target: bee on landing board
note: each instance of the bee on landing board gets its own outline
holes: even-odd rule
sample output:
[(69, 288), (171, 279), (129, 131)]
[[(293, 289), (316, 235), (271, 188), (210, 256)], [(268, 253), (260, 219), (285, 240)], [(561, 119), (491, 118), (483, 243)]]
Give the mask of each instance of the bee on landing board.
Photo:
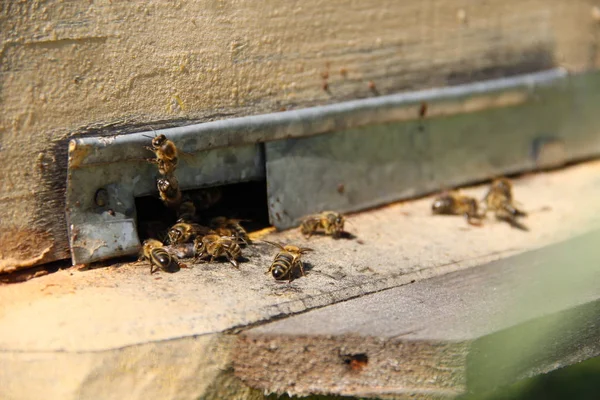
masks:
[(252, 243), (248, 235), (246, 230), (239, 223), (247, 220), (235, 219), (231, 219), (224, 217), (215, 217), (210, 222), (210, 227), (216, 231), (220, 236), (231, 236), (235, 237), (238, 242), (248, 245)]
[(164, 204), (169, 208), (175, 209), (179, 207), (182, 201), (182, 196), (177, 179), (172, 175), (168, 176), (159, 178), (157, 180), (157, 188), (159, 192), (160, 197)]
[(519, 222), (517, 218), (527, 216), (527, 213), (519, 209), (515, 206), (512, 191), (512, 184), (507, 178), (501, 178), (493, 181), (484, 199), (486, 213), (489, 211), (494, 212), (497, 219), (508, 222), (512, 226), (524, 230), (528, 230), (528, 228)]
[(160, 241), (153, 239), (147, 239), (143, 244), (140, 260), (149, 260), (150, 264), (150, 273), (151, 275), (159, 269), (170, 273), (176, 272), (181, 268), (176, 258), (171, 255), (164, 247)]
[(201, 238), (196, 238), (194, 242), (196, 250), (196, 261), (201, 261), (209, 257), (211, 262), (220, 257), (225, 257), (234, 267), (239, 269), (239, 265), (237, 260), (241, 257), (241, 249), (235, 238), (229, 237), (224, 237), (214, 234), (208, 235)]
[(344, 231), (345, 218), (342, 214), (332, 211), (325, 211), (320, 214), (308, 216), (304, 218), (300, 227), (302, 233), (307, 239), (317, 232), (322, 232), (326, 235), (329, 235), (335, 238), (339, 238)]
[(190, 223), (179, 221), (169, 229), (168, 234), (168, 239), (170, 244), (172, 245), (191, 242), (196, 238), (215, 233), (212, 229), (195, 223)]
[(146, 146), (147, 149), (155, 153), (155, 159), (148, 159), (148, 161), (158, 165), (159, 174), (166, 176), (171, 175), (176, 169), (178, 162), (178, 149), (172, 141), (166, 138), (166, 137), (163, 133), (152, 138), (151, 146)]
[(284, 246), (278, 243), (264, 240), (264, 242), (281, 249), (276, 255), (271, 265), (265, 273), (271, 273), (274, 279), (279, 281), (280, 280), (288, 279), (288, 282), (292, 282), (295, 271), (299, 270), (302, 276), (305, 276), (303, 263), (301, 255), (313, 250), (309, 248), (302, 248), (292, 245), (288, 245)]
[(475, 226), (481, 226), (484, 215), (479, 212), (478, 203), (475, 198), (463, 195), (455, 191), (450, 191), (448, 192), (444, 192), (433, 201), (432, 208), (432, 213), (439, 215), (464, 215), (468, 223)]

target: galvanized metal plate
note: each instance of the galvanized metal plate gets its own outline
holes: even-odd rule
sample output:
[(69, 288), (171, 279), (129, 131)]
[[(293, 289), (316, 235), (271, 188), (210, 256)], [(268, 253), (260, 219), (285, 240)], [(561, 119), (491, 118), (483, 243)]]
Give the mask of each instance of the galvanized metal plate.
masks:
[[(479, 90), (462, 90), (453, 101), (461, 104), (496, 103), (510, 95), (519, 102), (502, 107), (483, 108), (475, 112), (441, 115), (402, 122), (373, 125), (305, 138), (297, 138), (267, 143), (265, 151), (270, 217), (273, 224), (279, 228), (295, 227), (303, 216), (328, 209), (351, 212), (420, 195), (446, 187), (456, 186), (504, 174), (562, 165), (566, 161), (600, 154), (600, 137), (595, 129), (600, 125), (600, 116), (591, 104), (600, 104), (600, 76), (596, 73), (572, 78), (556, 75), (553, 80), (542, 74), (511, 78), (512, 85), (484, 84), (467, 85)], [(452, 108), (450, 95), (419, 99), (429, 109)], [(490, 85), (488, 92), (481, 88)]]
[[(176, 173), (182, 190), (227, 184), (257, 179), (267, 179), (271, 222), (278, 228), (292, 227), (303, 215), (327, 209), (354, 211), (425, 193), (443, 186), (452, 186), (487, 178), (494, 175), (559, 165), (566, 161), (600, 153), (600, 138), (595, 132), (600, 123), (595, 106), (600, 100), (600, 78), (598, 73), (570, 77), (558, 69), (534, 74), (458, 86), (365, 99), (317, 107), (119, 136), (76, 139), (70, 143), (66, 209), (73, 263), (84, 263), (137, 252), (140, 246), (136, 230), (135, 197), (155, 193), (156, 167), (145, 160), (153, 155), (145, 148), (154, 134), (165, 134), (183, 153)], [(99, 204), (96, 199), (99, 188), (102, 199)]]
[[(156, 166), (147, 162), (145, 158), (151, 157), (153, 153), (143, 148), (151, 142), (147, 137), (136, 135), (136, 146), (131, 146), (132, 151), (129, 155), (117, 146), (106, 146), (101, 139), (91, 138), (73, 140), (70, 145), (69, 154), (69, 166), (66, 199), (67, 207), (66, 212), (73, 263), (87, 263), (112, 257), (137, 253), (140, 249), (140, 241), (137, 233), (136, 220), (135, 197), (157, 194), (156, 179), (159, 175)], [(259, 144), (228, 148), (222, 148), (181, 155), (176, 174), (182, 190), (212, 186), (265, 178), (263, 153)], [(102, 157), (103, 163), (95, 162)], [(116, 159), (111, 159), (110, 154), (114, 154)], [(112, 151), (119, 148), (119, 152)]]

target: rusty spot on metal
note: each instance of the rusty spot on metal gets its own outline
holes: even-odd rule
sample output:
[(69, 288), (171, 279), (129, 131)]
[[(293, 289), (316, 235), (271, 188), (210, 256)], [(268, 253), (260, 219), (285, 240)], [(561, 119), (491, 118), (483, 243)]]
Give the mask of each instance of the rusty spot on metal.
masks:
[(78, 144), (76, 140), (71, 140), (69, 144), (69, 168), (79, 168), (82, 164), (85, 159), (93, 149), (91, 145)]

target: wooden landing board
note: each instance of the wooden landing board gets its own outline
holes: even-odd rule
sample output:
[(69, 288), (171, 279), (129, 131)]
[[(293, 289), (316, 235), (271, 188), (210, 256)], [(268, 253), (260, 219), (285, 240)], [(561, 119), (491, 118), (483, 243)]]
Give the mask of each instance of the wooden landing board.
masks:
[[(358, 237), (353, 240), (333, 240), (327, 237), (313, 237), (307, 242), (297, 230), (265, 234), (264, 239), (312, 247), (315, 251), (305, 256), (307, 275), (289, 283), (276, 281), (264, 273), (277, 250), (260, 242), (243, 252), (247, 258), (237, 270), (226, 263), (192, 264), (173, 274), (159, 272), (150, 276), (148, 263), (123, 262), (80, 271), (74, 267), (22, 283), (0, 286), (0, 382), (11, 383), (0, 387), (0, 398), (39, 399), (39, 390), (43, 390), (44, 398), (66, 400), (82, 398), (109, 399), (122, 392), (127, 399), (153, 400), (198, 399), (231, 369), (234, 333), (246, 327), (455, 271), (479, 265), (558, 242), (600, 228), (600, 162), (592, 162), (556, 171), (525, 176), (514, 180), (516, 198), (531, 214), (526, 221), (531, 231), (523, 232), (490, 219), (482, 228), (468, 226), (462, 217), (431, 216), (432, 196), (348, 216), (348, 230)], [(464, 192), (481, 198), (487, 187), (466, 188)], [(145, 382), (143, 389), (135, 385), (141, 379)]]
[(237, 116), (260, 114), (417, 89), (430, 88), (561, 67), (575, 73), (600, 67), (598, 24), (594, 17), (592, 0), (511, 0), (483, 2), (460, 0), (410, 0), (344, 1), (308, 0), (298, 3), (278, 0), (167, 2), (68, 1), (48, 0), (42, 5), (12, 2), (0, 9), (0, 84), (2, 88), (0, 124), (0, 149), (5, 167), (0, 169), (0, 244), (0, 266), (4, 271), (69, 257), (64, 197), (68, 139), (88, 135), (111, 135)]
[(269, 392), (314, 393), (371, 396), (391, 395), (450, 396), (469, 390), (484, 390), (600, 355), (600, 230), (559, 244), (466, 270), (456, 272), (347, 301), (251, 329), (242, 334), (233, 353), (235, 373), (249, 385)]

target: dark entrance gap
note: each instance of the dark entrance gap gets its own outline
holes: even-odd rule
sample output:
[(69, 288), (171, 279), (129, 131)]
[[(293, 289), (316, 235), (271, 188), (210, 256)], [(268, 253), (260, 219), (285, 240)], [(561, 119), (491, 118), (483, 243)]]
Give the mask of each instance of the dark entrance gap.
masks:
[[(248, 232), (260, 230), (270, 226), (268, 208), (266, 181), (253, 181), (207, 188), (184, 191), (184, 196), (188, 196), (195, 204), (197, 222), (202, 225), (207, 225), (212, 218), (220, 216), (231, 218), (247, 220), (241, 223)], [(178, 220), (175, 211), (168, 209), (157, 195), (141, 197), (135, 199), (138, 233), (141, 241), (150, 238), (155, 238), (165, 242), (167, 230)]]

